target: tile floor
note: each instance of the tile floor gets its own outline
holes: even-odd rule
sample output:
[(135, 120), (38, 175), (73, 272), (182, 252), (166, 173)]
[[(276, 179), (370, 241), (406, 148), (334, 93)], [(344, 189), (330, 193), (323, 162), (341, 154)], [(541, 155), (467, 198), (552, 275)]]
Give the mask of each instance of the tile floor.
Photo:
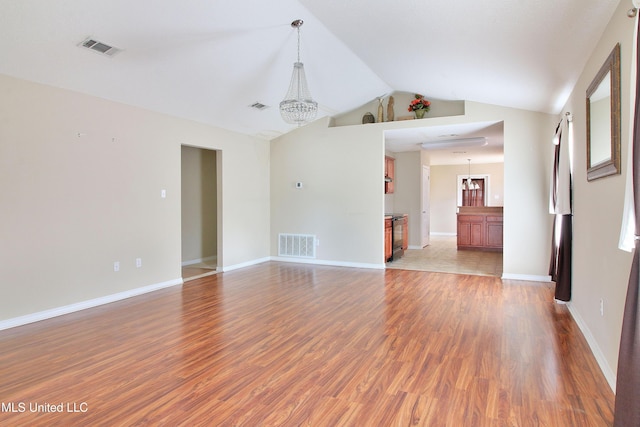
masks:
[(410, 249), (405, 252), (404, 256), (399, 259), (386, 264), (386, 268), (413, 270), (493, 276), (501, 277), (503, 265), (503, 252), (493, 252), (462, 250), (457, 250), (457, 243), (456, 236), (431, 236), (431, 244), (424, 249)]

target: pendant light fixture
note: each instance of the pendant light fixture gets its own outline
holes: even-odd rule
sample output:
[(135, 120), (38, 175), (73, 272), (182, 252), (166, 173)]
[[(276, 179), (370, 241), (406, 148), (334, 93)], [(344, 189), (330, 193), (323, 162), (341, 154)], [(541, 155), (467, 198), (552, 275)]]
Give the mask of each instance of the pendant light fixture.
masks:
[(471, 159), (467, 159), (468, 161), (468, 177), (465, 183), (463, 183), (463, 189), (466, 190), (477, 190), (481, 187), (474, 181), (472, 181), (470, 173), (470, 165)]
[(300, 31), (303, 21), (298, 19), (291, 23), (292, 28), (297, 29), (297, 44), (298, 48), (297, 55), (297, 62), (294, 63), (293, 72), (289, 88), (284, 99), (280, 104), (280, 112), (282, 117), (285, 122), (300, 126), (314, 120), (317, 114), (317, 103), (312, 98), (307, 85), (303, 64), (300, 60)]

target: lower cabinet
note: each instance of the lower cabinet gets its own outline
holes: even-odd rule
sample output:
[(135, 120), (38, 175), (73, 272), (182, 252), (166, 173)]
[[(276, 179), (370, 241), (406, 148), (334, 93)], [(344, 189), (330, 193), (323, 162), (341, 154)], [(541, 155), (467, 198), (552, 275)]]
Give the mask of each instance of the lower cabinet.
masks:
[(389, 218), (385, 218), (385, 263), (392, 257), (392, 220), (389, 216)]
[(486, 236), (487, 238), (485, 246), (492, 248), (496, 248), (503, 249), (503, 216), (487, 216), (486, 221)]
[(403, 250), (407, 250), (408, 248), (408, 215), (404, 215), (403, 218), (403, 229), (402, 227), (403, 233), (403, 245), (402, 243)]
[(472, 249), (502, 251), (503, 245), (503, 216), (501, 215), (479, 211), (476, 213), (459, 213), (457, 219), (457, 243), (458, 249)]
[(478, 215), (459, 215), (458, 220), (457, 241), (458, 247), (465, 246), (483, 246), (483, 230), (484, 226), (483, 221), (483, 217)]

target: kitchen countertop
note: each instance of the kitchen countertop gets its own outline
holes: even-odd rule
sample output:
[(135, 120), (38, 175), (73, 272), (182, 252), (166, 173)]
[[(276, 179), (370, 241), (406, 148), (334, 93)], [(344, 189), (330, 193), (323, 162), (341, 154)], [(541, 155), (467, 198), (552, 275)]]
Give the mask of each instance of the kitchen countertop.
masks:
[(398, 213), (385, 213), (385, 218), (399, 218), (401, 217), (408, 216), (408, 214)]
[(503, 215), (503, 206), (496, 206), (494, 207), (490, 206), (474, 207), (468, 206), (459, 206), (458, 209), (458, 214), (498, 214)]

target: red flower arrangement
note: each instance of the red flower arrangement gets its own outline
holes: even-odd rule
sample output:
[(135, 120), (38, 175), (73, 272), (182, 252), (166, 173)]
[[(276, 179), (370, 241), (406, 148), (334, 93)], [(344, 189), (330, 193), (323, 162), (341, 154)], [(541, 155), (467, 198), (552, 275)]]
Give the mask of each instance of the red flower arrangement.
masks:
[(426, 100), (423, 95), (417, 94), (415, 94), (415, 99), (411, 101), (407, 111), (425, 110), (427, 113), (430, 109), (430, 105), (431, 105), (430, 101)]

